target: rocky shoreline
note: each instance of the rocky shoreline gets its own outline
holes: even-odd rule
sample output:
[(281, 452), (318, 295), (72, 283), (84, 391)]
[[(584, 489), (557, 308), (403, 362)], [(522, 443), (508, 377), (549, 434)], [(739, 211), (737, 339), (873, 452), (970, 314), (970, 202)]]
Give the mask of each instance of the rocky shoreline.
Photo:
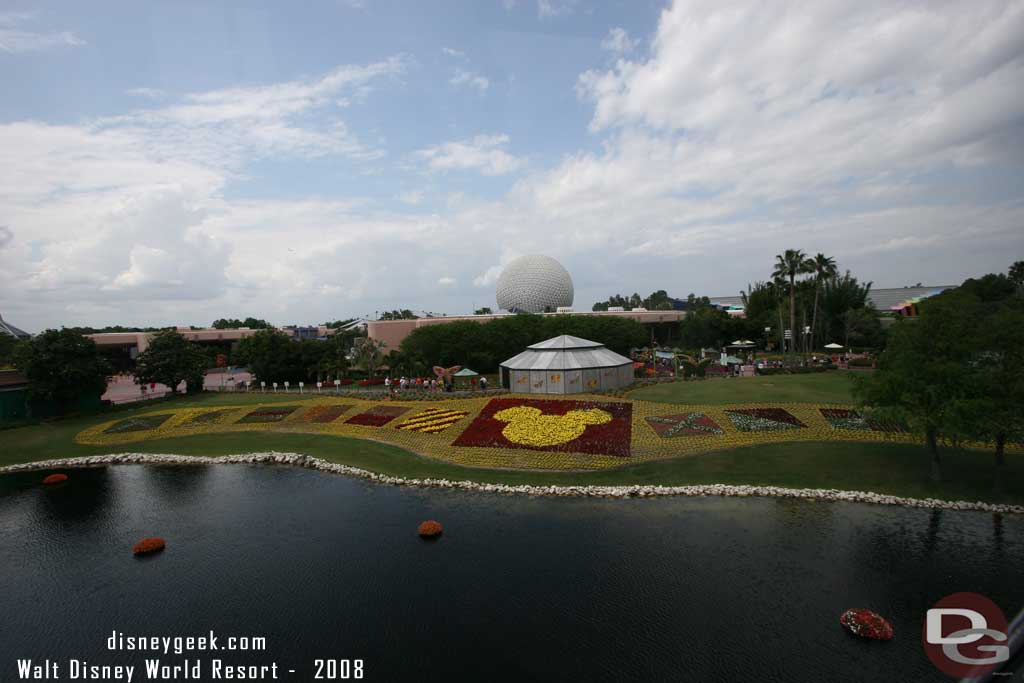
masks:
[(492, 484), (442, 479), (412, 479), (385, 475), (296, 453), (263, 452), (212, 457), (163, 454), (124, 453), (49, 460), (0, 467), (0, 474), (8, 473), (106, 465), (133, 464), (187, 465), (202, 464), (277, 464), (303, 467), (331, 473), (357, 477), (388, 485), (445, 488), (504, 494), (623, 498), (672, 496), (770, 497), (853, 502), (909, 507), (1024, 514), (1024, 506), (965, 501), (949, 501), (934, 499), (916, 499), (868, 492), (827, 489), (796, 489), (768, 486), (712, 484), (677, 486), (647, 485), (615, 485), (611, 486), (583, 485), (560, 486)]

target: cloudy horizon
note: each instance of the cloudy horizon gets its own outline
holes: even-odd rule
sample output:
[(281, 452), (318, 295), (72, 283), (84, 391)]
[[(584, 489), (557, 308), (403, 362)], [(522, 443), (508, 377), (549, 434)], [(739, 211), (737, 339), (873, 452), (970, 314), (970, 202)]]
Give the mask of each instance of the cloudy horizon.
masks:
[(428, 8), (416, 3), (322, 1), (298, 11), (256, 0), (222, 5), (14, 4), (0, 12), (0, 65), (6, 97), (0, 102), (0, 316), (29, 332), (64, 325), (207, 325), (216, 318), (262, 317), (276, 324), (316, 323), (403, 308), (455, 315), (495, 304), (494, 284), (503, 264), (526, 253), (556, 257), (574, 277), (577, 311), (616, 293), (734, 296), (747, 284), (768, 278), (776, 254), (790, 247), (827, 254), (874, 287), (957, 284), (969, 277), (1006, 270), (1024, 251), (1024, 2), (818, 2), (807, 6), (736, 2), (588, 2), (577, 0), (454, 2)]

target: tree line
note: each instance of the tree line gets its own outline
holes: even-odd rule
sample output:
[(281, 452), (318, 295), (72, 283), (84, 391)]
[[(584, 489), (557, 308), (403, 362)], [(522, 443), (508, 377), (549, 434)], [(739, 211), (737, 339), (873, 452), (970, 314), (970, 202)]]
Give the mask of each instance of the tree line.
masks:
[(940, 443), (957, 444), (968, 441), (990, 443), (994, 450), (994, 479), (996, 491), (1004, 489), (1007, 442), (1024, 442), (1024, 271), (1011, 269), (1012, 277), (994, 274), (966, 281), (958, 288), (941, 293), (920, 303), (918, 317), (897, 320), (891, 328), (886, 349), (879, 359), (877, 372), (857, 380), (855, 395), (866, 411), (877, 419), (904, 425), (923, 441), (930, 456), (932, 479), (942, 480)]

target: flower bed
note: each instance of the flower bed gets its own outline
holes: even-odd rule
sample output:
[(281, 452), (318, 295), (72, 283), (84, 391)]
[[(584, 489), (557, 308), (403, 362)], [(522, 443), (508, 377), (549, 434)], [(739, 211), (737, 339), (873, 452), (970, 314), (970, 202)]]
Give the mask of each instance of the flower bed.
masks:
[(328, 423), (333, 421), (351, 409), (353, 406), (349, 404), (342, 404), (340, 405), (323, 405), (313, 406), (301, 416), (300, 421), (308, 423)]
[(851, 409), (837, 408), (821, 408), (820, 412), (833, 429), (842, 429), (864, 431), (871, 430), (871, 427), (865, 419), (856, 411)]
[(138, 555), (146, 554), (161, 551), (165, 548), (166, 544), (163, 538), (157, 537), (147, 537), (142, 539), (133, 546), (133, 554)]
[(873, 611), (861, 608), (855, 608), (845, 611), (840, 617), (839, 622), (852, 633), (864, 638), (887, 641), (892, 639), (894, 634), (891, 624), (882, 617)]
[(364, 412), (356, 415), (345, 421), (348, 424), (364, 426), (381, 427), (409, 410), (407, 407), (391, 406), (375, 406)]
[(452, 445), (458, 447), (483, 447), (561, 451), (629, 457), (630, 453), (632, 405), (623, 401), (618, 403), (569, 400), (548, 400), (501, 398), (491, 400), (477, 417)]
[(103, 431), (108, 434), (117, 434), (131, 432), (152, 430), (159, 427), (171, 417), (171, 413), (165, 413), (165, 414), (137, 416), (118, 421)]
[(723, 434), (724, 430), (711, 418), (702, 413), (696, 412), (680, 414), (655, 416), (646, 417), (646, 421), (661, 438), (673, 438), (679, 436), (689, 436), (711, 434)]
[(396, 426), (396, 429), (414, 431), (425, 433), (437, 433), (443, 431), (468, 415), (466, 411), (450, 410), (442, 408), (429, 408), (418, 413)]
[(772, 431), (780, 431), (807, 427), (806, 425), (790, 413), (782, 408), (750, 408), (748, 409), (733, 409), (724, 411), (737, 429), (747, 432)]
[(443, 527), (439, 522), (432, 520), (426, 520), (419, 525), (417, 531), (420, 536), (426, 538), (434, 538), (441, 535), (443, 531)]
[(261, 423), (274, 423), (281, 422), (296, 410), (298, 406), (284, 406), (286, 407), (260, 408), (250, 412), (240, 419), (238, 423), (242, 424)]
[(227, 422), (230, 416), (237, 411), (233, 408), (223, 409), (201, 412), (182, 424), (183, 427), (219, 424)]

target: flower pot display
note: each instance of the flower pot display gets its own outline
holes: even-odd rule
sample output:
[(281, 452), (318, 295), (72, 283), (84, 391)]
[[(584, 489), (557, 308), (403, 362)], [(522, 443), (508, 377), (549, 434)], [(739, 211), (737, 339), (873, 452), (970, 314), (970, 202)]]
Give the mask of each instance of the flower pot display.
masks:
[(68, 475), (61, 473), (56, 473), (47, 476), (43, 479), (42, 483), (46, 485), (51, 485), (60, 483), (68, 481)]
[(840, 624), (849, 630), (853, 634), (867, 639), (888, 641), (892, 639), (894, 634), (891, 624), (885, 619), (871, 610), (860, 608), (852, 608), (844, 612), (840, 617)]
[(442, 526), (439, 522), (432, 520), (425, 520), (418, 527), (418, 533), (421, 537), (428, 538), (434, 538), (440, 536), (443, 530)]
[(138, 555), (148, 554), (161, 551), (165, 548), (166, 544), (164, 539), (159, 537), (147, 537), (142, 539), (133, 546), (133, 554)]

